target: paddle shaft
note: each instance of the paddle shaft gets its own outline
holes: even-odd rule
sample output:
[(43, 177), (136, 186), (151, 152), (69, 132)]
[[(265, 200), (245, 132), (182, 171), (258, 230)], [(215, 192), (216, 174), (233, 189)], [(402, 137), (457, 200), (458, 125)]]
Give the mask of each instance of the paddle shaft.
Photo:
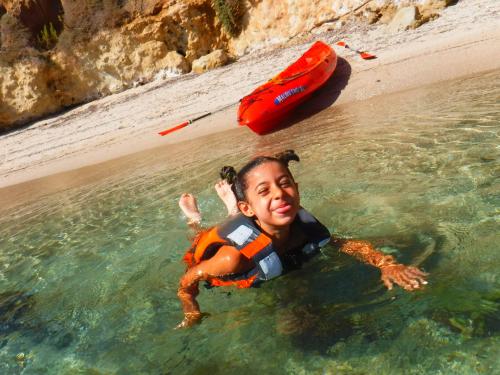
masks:
[(182, 123), (163, 131), (159, 132), (158, 134), (162, 136), (164, 136), (171, 133), (175, 131), (183, 128), (191, 124), (196, 121), (206, 117), (212, 114), (212, 112), (208, 112), (204, 114), (192, 119), (186, 121)]
[(210, 112), (208, 112), (195, 118), (186, 121), (182, 123), (170, 128), (160, 132), (158, 134), (162, 136), (169, 134), (175, 131), (183, 128), (191, 124), (196, 121), (216, 113), (224, 110), (238, 103), (239, 101), (238, 102), (234, 102), (226, 105)]

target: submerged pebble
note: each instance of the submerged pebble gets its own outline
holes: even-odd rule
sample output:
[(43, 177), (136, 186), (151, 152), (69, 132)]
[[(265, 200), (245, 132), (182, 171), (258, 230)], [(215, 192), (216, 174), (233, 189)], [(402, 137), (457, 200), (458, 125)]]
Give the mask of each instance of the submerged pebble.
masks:
[(19, 352), (16, 356), (16, 360), (19, 361), (24, 361), (26, 359), (26, 355), (22, 352), (20, 354)]

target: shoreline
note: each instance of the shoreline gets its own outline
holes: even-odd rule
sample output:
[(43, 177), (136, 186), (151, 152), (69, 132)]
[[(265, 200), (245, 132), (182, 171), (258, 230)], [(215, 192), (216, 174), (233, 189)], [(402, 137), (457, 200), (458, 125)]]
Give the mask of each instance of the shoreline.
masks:
[[(500, 6), (493, 4), (478, 15), (472, 7), (481, 8), (482, 1), (465, 1), (446, 9), (441, 17), (416, 29), (389, 35), (382, 25), (347, 37), (336, 31), (312, 35), (307, 42), (271, 51), (251, 54), (230, 65), (200, 75), (190, 74), (164, 81), (157, 81), (85, 104), (59, 115), (37, 121), (26, 127), (0, 136), (0, 188), (14, 189), (17, 184), (101, 163), (135, 153), (236, 128), (236, 104), (171, 135), (160, 137), (157, 132), (205, 112), (213, 112), (234, 102), (282, 70), (307, 50), (312, 41), (321, 39), (332, 45), (337, 40), (343, 39), (356, 48), (362, 48), (377, 55), (377, 59), (369, 61), (360, 60), (357, 55), (342, 48), (334, 47), (341, 61), (333, 78), (346, 83), (344, 87), (337, 87), (337, 99), (330, 105), (341, 105), (450, 80), (500, 69), (500, 33), (497, 17)], [(480, 23), (476, 17), (483, 17)]]

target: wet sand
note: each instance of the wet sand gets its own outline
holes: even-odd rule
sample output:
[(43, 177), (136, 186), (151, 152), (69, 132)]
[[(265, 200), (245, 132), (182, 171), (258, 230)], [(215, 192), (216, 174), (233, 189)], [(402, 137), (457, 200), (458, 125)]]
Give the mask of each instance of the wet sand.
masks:
[[(451, 79), (479, 74), (500, 68), (500, 30), (498, 22), (500, 3), (481, 0), (464, 0), (444, 10), (441, 17), (416, 29), (390, 34), (384, 26), (360, 27), (355, 34), (350, 30), (338, 30), (311, 34), (306, 42), (287, 47), (250, 54), (230, 65), (200, 75), (190, 74), (180, 77), (151, 83), (86, 104), (53, 117), (38, 121), (16, 131), (0, 136), (0, 187), (11, 187), (2, 190), (4, 196), (16, 200), (28, 195), (35, 179), (96, 164), (157, 147), (168, 147), (173, 144), (238, 127), (236, 117), (237, 100), (276, 74), (301, 55), (310, 46), (312, 41), (320, 39), (332, 44), (338, 40), (344, 40), (356, 48), (368, 50), (378, 56), (377, 60), (363, 61), (356, 54), (335, 46), (339, 59), (339, 65), (324, 94), (324, 107), (349, 103)], [(166, 137), (158, 137), (157, 132), (208, 111), (216, 113)], [(78, 182), (79, 171), (60, 178), (73, 183)], [(98, 166), (85, 169), (92, 174), (106, 173)], [(254, 136), (249, 129), (241, 129), (243, 136)], [(14, 185), (29, 181), (21, 186)]]

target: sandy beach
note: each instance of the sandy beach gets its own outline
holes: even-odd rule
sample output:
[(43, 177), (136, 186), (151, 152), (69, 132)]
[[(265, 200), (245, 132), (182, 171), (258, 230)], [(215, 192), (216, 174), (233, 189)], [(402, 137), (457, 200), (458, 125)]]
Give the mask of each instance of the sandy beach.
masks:
[[(390, 34), (385, 26), (360, 26), (354, 30), (349, 28), (328, 30), (324, 27), (313, 30), (310, 35), (292, 40), (286, 46), (252, 53), (229, 65), (200, 75), (190, 74), (179, 77), (160, 80), (74, 108), (58, 115), (35, 122), (25, 127), (0, 136), (0, 187), (6, 187), (46, 176), (95, 164), (144, 150), (179, 142), (237, 127), (236, 116), (237, 100), (276, 74), (301, 55), (315, 39), (332, 44), (340, 39), (357, 48), (369, 51), (377, 55), (377, 60), (363, 61), (354, 53), (335, 46), (340, 62), (334, 78), (346, 82), (332, 105), (340, 105), (438, 82), (500, 69), (500, 3), (494, 1), (464, 0), (444, 10), (439, 18), (414, 29)], [(157, 132), (206, 112), (217, 113), (167, 137), (158, 137)]]

